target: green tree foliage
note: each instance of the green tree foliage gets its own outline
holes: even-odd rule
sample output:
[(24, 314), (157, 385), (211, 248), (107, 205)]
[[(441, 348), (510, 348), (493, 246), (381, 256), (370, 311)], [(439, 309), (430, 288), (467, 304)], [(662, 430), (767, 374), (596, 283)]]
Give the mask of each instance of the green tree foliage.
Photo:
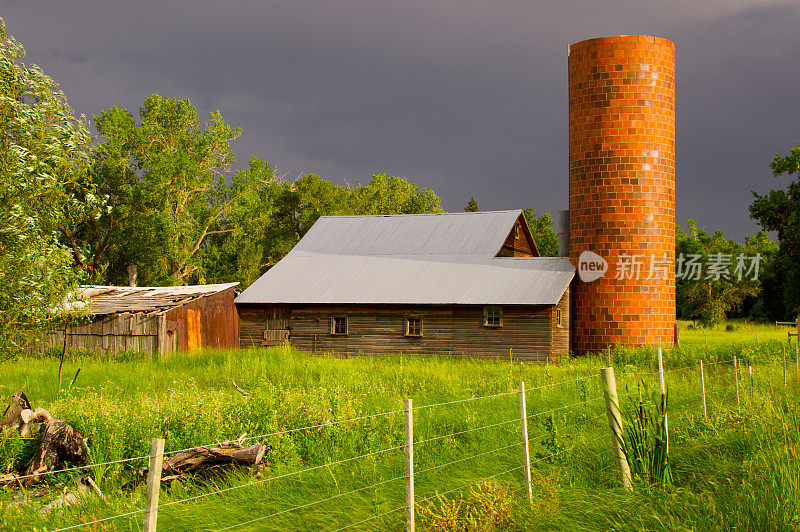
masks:
[(763, 196), (753, 192), (754, 200), (750, 207), (750, 216), (759, 223), (764, 230), (777, 232), (779, 248), (774, 267), (765, 281), (765, 288), (772, 297), (764, 301), (766, 314), (772, 319), (789, 319), (794, 315), (794, 311), (800, 304), (800, 142), (795, 146), (786, 157), (776, 154), (770, 165), (775, 177), (788, 176), (790, 180), (786, 189), (772, 190)]
[[(718, 230), (711, 234), (698, 227), (695, 220), (687, 220), (688, 232), (676, 227), (676, 297), (678, 318), (698, 320), (705, 325), (712, 325), (720, 322), (727, 316), (742, 309), (748, 299), (753, 300), (759, 295), (761, 286), (761, 272), (770, 266), (775, 250), (775, 246), (762, 231), (753, 236), (746, 236), (744, 245), (727, 239), (722, 231)], [(750, 269), (753, 264), (751, 257), (760, 256), (758, 278), (753, 280), (756, 271)], [(715, 264), (720, 265), (719, 275), (710, 266)]]
[(0, 352), (17, 351), (26, 345), (33, 333), (50, 325), (59, 317), (58, 309), (62, 308), (79, 279), (72, 267), (70, 253), (58, 241), (56, 232), (63, 219), (90, 210), (83, 202), (88, 199), (99, 205), (86, 179), (90, 137), (83, 119), (75, 117), (58, 85), (37, 66), (22, 63), (25, 53), (24, 48), (6, 33), (6, 23), (0, 18), (0, 251)]
[(549, 212), (537, 217), (532, 206), (523, 210), (524, 215), (541, 256), (558, 256), (558, 237), (553, 228), (554, 223)]
[(106, 200), (107, 209), (73, 220), (61, 229), (66, 243), (71, 247), (76, 263), (88, 271), (92, 280), (123, 281), (128, 263), (138, 265), (140, 278), (146, 284), (183, 284), (201, 280), (201, 252), (212, 235), (233, 231), (226, 215), (245, 188), (241, 181), (231, 187), (228, 182), (234, 157), (230, 144), (240, 132), (225, 123), (219, 111), (211, 112), (209, 121), (201, 126), (196, 110), (189, 101), (162, 97), (155, 94), (146, 99), (139, 111), (140, 123), (136, 122), (129, 111), (115, 107), (95, 117), (95, 123), (102, 140), (98, 146), (92, 170), (98, 191)]
[(478, 204), (473, 195), (471, 197), (464, 209), (465, 212), (479, 212), (479, 209)]

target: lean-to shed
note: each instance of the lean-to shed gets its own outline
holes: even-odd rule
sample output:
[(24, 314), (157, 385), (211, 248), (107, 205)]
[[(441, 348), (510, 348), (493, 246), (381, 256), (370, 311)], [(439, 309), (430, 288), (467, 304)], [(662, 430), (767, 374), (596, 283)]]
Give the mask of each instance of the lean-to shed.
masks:
[(85, 286), (80, 287), (80, 299), (84, 300), (90, 312), (90, 322), (65, 327), (50, 334), (47, 343), (52, 346), (63, 347), (65, 333), (67, 350), (84, 349), (106, 353), (124, 350), (141, 351), (162, 355), (177, 351), (194, 351), (205, 348), (234, 348), (239, 346), (238, 319), (233, 302), (237, 283), (161, 287)]
[(567, 258), (540, 257), (521, 210), (512, 211), (376, 216), (341, 216), (321, 217), (288, 255), (239, 295), (235, 301), (240, 319), (240, 342), (243, 346), (274, 345), (287, 339), (294, 345), (310, 351), (355, 354), (403, 353), (414, 354), (456, 354), (535, 360), (552, 359), (569, 352), (570, 284), (576, 272)]

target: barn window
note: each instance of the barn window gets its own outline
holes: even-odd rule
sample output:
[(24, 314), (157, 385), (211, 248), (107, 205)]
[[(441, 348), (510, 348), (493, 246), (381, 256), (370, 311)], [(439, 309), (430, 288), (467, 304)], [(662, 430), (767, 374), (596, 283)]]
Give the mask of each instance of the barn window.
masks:
[(422, 335), (422, 318), (410, 317), (406, 319), (406, 336), (421, 337)]
[(520, 227), (518, 222), (517, 224), (515, 224), (513, 232), (513, 235), (515, 239), (519, 239), (520, 237)]
[(496, 306), (485, 306), (484, 309), (484, 326), (489, 327), (502, 327), (502, 307)]
[(556, 308), (556, 325), (557, 327), (561, 327), (563, 326), (562, 319), (562, 311), (560, 308)]
[(347, 317), (331, 317), (331, 335), (348, 335), (348, 322)]

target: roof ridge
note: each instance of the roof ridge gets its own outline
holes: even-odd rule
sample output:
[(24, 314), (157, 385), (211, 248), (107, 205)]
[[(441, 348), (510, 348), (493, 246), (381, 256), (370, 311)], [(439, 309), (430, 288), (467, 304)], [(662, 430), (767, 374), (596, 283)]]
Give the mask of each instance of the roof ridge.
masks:
[(399, 217), (422, 216), (466, 216), (513, 213), (521, 213), (523, 209), (510, 209), (506, 210), (485, 211), (469, 212), (453, 212), (431, 213), (413, 213), (391, 214), (372, 214), (354, 215), (350, 214), (346, 215), (324, 215), (319, 217), (319, 219), (326, 218), (334, 219), (349, 218), (380, 218)]

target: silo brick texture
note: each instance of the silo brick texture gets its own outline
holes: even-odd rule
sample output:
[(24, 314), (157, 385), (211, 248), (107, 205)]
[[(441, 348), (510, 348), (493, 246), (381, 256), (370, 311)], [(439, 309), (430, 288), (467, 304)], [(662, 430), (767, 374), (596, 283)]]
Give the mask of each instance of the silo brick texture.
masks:
[[(589, 283), (577, 280), (574, 292), (572, 349), (577, 354), (602, 351), (615, 344), (633, 346), (674, 343), (675, 312), (675, 46), (670, 40), (648, 36), (614, 36), (587, 40), (571, 45), (569, 52), (569, 172), (570, 260), (578, 269), (581, 252), (592, 251), (608, 261), (606, 276)], [(636, 276), (636, 262), (641, 262)]]

